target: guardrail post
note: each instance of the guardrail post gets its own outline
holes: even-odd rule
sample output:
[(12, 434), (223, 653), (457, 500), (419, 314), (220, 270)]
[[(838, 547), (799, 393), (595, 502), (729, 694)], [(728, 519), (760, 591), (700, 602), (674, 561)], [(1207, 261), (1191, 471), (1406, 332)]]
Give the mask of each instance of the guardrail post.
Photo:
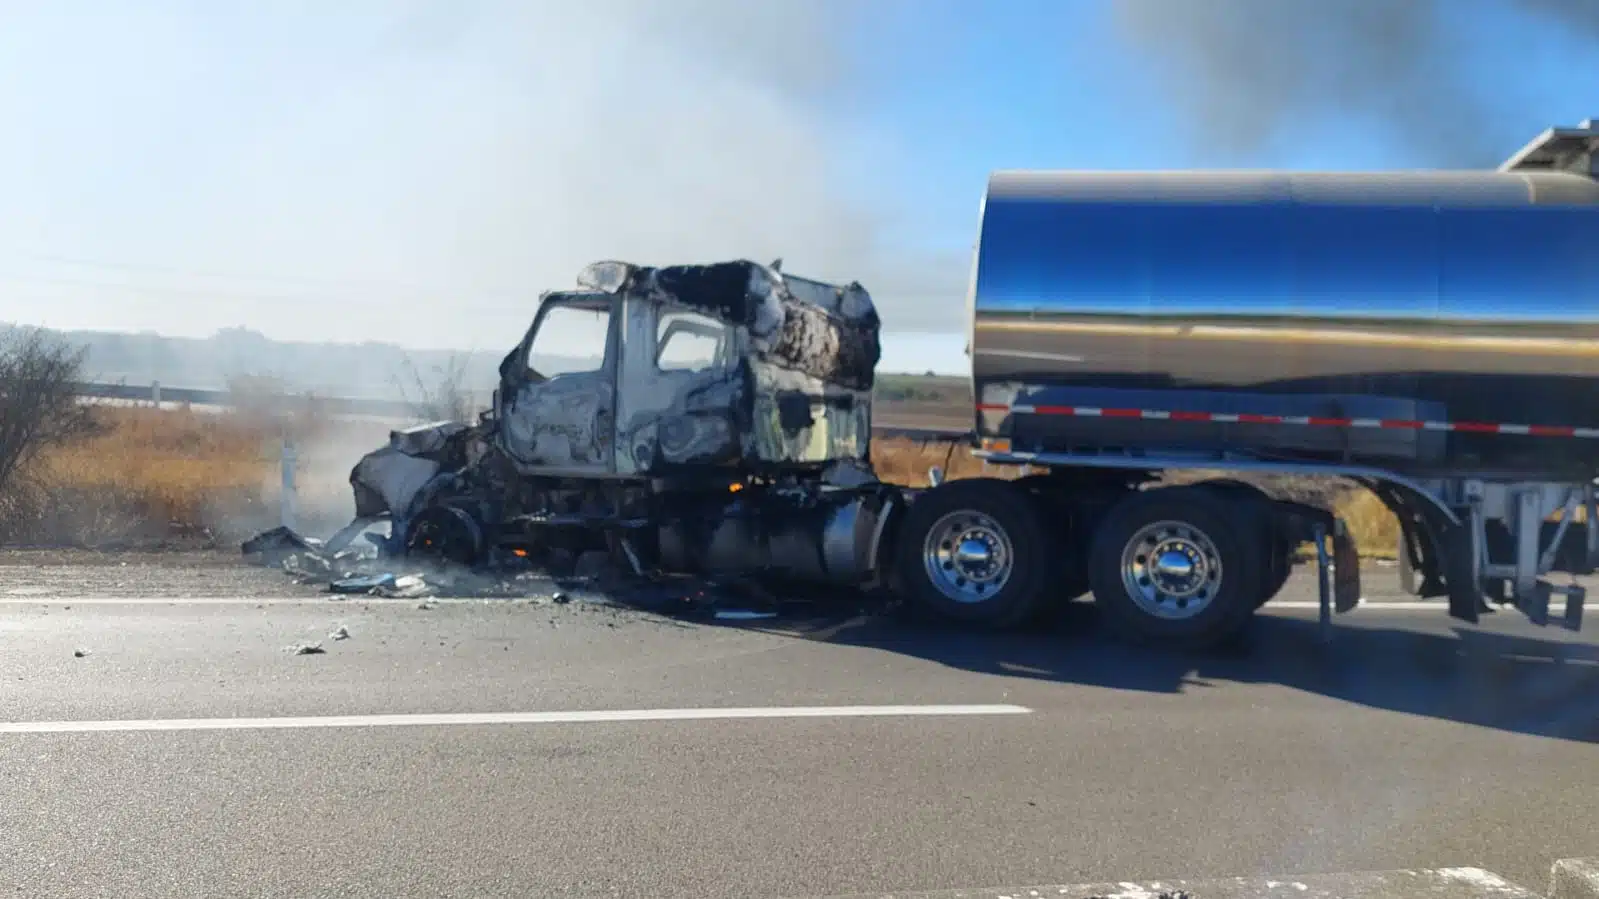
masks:
[(161, 386), (159, 381), (153, 381), (151, 385), (151, 399), (153, 404), (158, 408), (161, 403)]
[(291, 530), (295, 528), (297, 505), (297, 497), (295, 479), (295, 472), (297, 465), (297, 451), (292, 437), (285, 435), (282, 440), (280, 457), (281, 463), (280, 520), (282, 526)]

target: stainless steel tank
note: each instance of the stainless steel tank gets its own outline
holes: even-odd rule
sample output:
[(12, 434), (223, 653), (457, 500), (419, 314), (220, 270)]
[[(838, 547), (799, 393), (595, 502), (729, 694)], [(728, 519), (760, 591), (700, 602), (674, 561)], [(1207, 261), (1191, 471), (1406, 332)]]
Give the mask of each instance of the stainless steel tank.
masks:
[(971, 296), (971, 361), (983, 431), (1050, 449), (1229, 450), (1276, 458), (1331, 459), (1423, 471), (1592, 471), (1599, 468), (1599, 184), (1581, 173), (1498, 171), (1369, 173), (1200, 172), (1005, 172), (992, 176), (985, 199)]

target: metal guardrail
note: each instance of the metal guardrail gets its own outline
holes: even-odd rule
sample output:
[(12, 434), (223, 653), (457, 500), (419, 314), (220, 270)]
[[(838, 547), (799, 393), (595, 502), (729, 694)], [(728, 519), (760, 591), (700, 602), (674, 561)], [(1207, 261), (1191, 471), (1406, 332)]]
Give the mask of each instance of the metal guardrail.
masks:
[[(171, 403), (226, 407), (234, 405), (234, 396), (226, 389), (164, 386), (158, 382), (146, 385), (140, 384), (83, 382), (78, 385), (78, 395), (87, 398), (157, 403)], [(386, 399), (306, 395), (281, 397), (285, 402), (301, 399), (312, 399), (324, 410), (334, 414), (357, 415), (391, 415), (407, 417), (413, 413), (415, 406), (404, 401)], [(937, 425), (899, 424), (890, 420), (875, 424), (873, 430), (876, 436), (931, 441), (960, 440), (970, 436), (970, 430)]]
[[(89, 398), (140, 401), (158, 403), (180, 403), (225, 407), (234, 405), (235, 398), (230, 391), (223, 389), (164, 386), (158, 382), (147, 385), (119, 383), (101, 383), (85, 382), (78, 385), (78, 395)], [(372, 398), (328, 397), (310, 394), (303, 396), (283, 396), (282, 401), (313, 399), (326, 410), (336, 414), (407, 415), (412, 411), (412, 405), (403, 401)]]

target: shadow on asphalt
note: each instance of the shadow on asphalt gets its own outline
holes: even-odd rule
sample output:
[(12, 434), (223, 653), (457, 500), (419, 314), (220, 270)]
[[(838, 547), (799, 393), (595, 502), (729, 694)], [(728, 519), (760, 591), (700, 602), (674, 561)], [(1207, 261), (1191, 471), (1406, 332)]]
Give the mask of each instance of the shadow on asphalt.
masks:
[(884, 617), (869, 618), (809, 636), (829, 643), (897, 653), (977, 673), (1169, 694), (1222, 682), (1277, 684), (1376, 708), (1573, 741), (1599, 743), (1599, 646), (1461, 628), (1443, 634), (1369, 626), (1339, 627), (1331, 644), (1320, 643), (1316, 620), (1262, 615), (1237, 642), (1215, 651), (1187, 653), (1127, 646), (1101, 633), (1091, 603), (1074, 603), (1043, 630), (1021, 633), (975, 633)]

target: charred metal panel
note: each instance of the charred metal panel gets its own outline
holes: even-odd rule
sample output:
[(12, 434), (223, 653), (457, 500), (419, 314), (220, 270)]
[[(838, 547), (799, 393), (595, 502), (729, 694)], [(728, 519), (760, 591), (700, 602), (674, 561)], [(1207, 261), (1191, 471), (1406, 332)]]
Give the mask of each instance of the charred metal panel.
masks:
[(374, 517), (387, 513), (402, 514), (419, 491), (439, 472), (439, 462), (407, 454), (391, 446), (381, 448), (363, 457), (351, 472), (350, 480), (355, 496), (356, 518)]
[(518, 390), (501, 423), (501, 440), (505, 450), (521, 464), (554, 468), (607, 466), (614, 443), (614, 430), (609, 411), (614, 408), (614, 388), (608, 378), (598, 373), (558, 376), (550, 381), (525, 384)]
[[(607, 474), (614, 469), (617, 352), (616, 300), (604, 294), (547, 294), (535, 323), (516, 350), (502, 361), (500, 391), (496, 412), (498, 442), (505, 452), (522, 467), (554, 472)], [(602, 362), (595, 371), (556, 373), (552, 378), (530, 368), (530, 352), (550, 313), (557, 309), (575, 309), (608, 314), (604, 346), (579, 348), (599, 352)]]
[(782, 324), (766, 334), (755, 333), (760, 361), (804, 373), (827, 382), (852, 389), (869, 391), (873, 384), (875, 367), (880, 355), (875, 312), (868, 322), (849, 322), (829, 314), (817, 306), (807, 305), (786, 297), (781, 302), (783, 313)]
[(755, 358), (855, 390), (870, 390), (880, 353), (880, 322), (868, 292), (858, 282), (840, 286), (788, 275), (747, 260), (701, 265), (649, 268), (617, 262), (596, 263), (579, 278), (585, 284), (664, 303), (675, 303), (700, 309), (747, 329)]
[(470, 426), (463, 423), (445, 421), (390, 431), (389, 444), (363, 457), (351, 472), (350, 480), (355, 496), (357, 518), (367, 518), (389, 513), (404, 515), (413, 500), (441, 470), (457, 468), (475, 460), (482, 448)]
[[(642, 474), (677, 465), (734, 463), (742, 456), (748, 398), (746, 378), (739, 362), (745, 342), (740, 327), (685, 307), (626, 297), (624, 301), (623, 338), (618, 380), (617, 471), (624, 474)], [(703, 357), (663, 361), (663, 354), (673, 351), (674, 341), (700, 338), (715, 346)]]
[[(870, 423), (870, 392), (880, 351), (878, 318), (869, 294), (859, 284), (837, 286), (789, 275), (745, 260), (707, 265), (648, 268), (613, 262), (592, 265), (579, 279), (586, 287), (613, 292), (623, 298), (622, 352), (618, 386), (618, 472), (644, 474), (663, 466), (690, 464), (817, 464), (866, 458)], [(660, 327), (676, 310), (689, 310), (726, 325), (725, 350), (714, 363), (687, 370), (666, 370), (659, 362), (671, 329)]]
[(754, 453), (760, 460), (771, 463), (815, 464), (847, 459), (865, 460), (868, 455), (871, 430), (870, 393), (837, 387), (803, 373), (757, 363), (753, 365), (754, 399), (751, 424)]

